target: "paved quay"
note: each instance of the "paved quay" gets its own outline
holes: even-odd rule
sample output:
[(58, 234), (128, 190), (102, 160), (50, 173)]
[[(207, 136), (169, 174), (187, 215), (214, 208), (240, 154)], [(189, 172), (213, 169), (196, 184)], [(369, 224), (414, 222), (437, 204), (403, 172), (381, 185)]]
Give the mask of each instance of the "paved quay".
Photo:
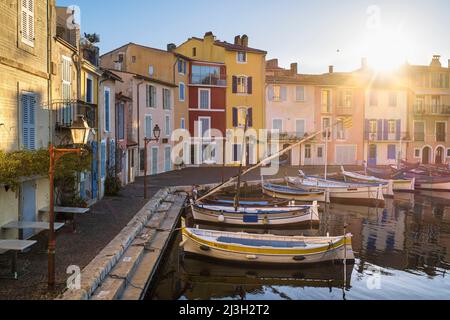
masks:
[[(93, 205), (89, 214), (81, 216), (77, 219), (77, 233), (71, 233), (70, 226), (59, 232), (57, 236), (56, 272), (57, 288), (54, 292), (47, 292), (47, 236), (45, 232), (33, 238), (39, 242), (30, 252), (19, 254), (18, 267), (20, 274), (19, 280), (10, 280), (0, 279), (0, 299), (30, 299), (35, 300), (57, 298), (65, 289), (68, 276), (66, 272), (67, 268), (73, 265), (77, 266), (82, 270), (87, 266), (110, 244), (132, 220), (138, 216), (148, 202), (143, 199), (143, 178), (138, 178), (136, 183), (126, 186), (117, 197), (107, 197)], [(189, 168), (149, 177), (148, 182), (149, 196), (153, 197), (157, 192), (166, 187), (182, 186), (216, 183), (233, 176), (239, 172), (237, 168), (206, 167), (204, 168)], [(281, 177), (287, 174), (295, 174), (298, 168), (287, 167), (280, 169), (279, 176), (269, 178)], [(259, 171), (257, 170), (244, 178), (243, 181), (260, 180)], [(305, 171), (310, 174), (322, 172), (324, 168), (309, 168)], [(7, 268), (5, 257), (0, 256), (0, 269)], [(97, 297), (106, 291), (101, 291), (96, 293)], [(330, 168), (331, 173), (339, 168)]]

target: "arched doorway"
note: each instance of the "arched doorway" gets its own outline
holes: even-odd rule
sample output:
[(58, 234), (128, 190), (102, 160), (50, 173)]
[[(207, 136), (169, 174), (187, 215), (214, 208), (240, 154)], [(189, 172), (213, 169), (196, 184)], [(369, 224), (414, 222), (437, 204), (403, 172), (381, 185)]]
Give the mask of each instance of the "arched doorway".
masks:
[(431, 160), (431, 148), (427, 146), (423, 148), (422, 153), (422, 164), (426, 164), (424, 165), (430, 164)]
[(439, 147), (436, 149), (435, 164), (443, 164), (444, 162), (444, 155), (445, 151), (443, 147)]

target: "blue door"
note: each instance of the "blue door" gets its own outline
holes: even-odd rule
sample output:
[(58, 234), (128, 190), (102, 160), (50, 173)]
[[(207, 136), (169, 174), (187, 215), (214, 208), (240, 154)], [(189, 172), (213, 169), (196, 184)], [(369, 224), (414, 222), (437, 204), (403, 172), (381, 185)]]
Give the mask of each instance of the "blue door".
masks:
[(91, 175), (92, 199), (97, 199), (98, 195), (98, 171), (97, 160), (98, 146), (97, 142), (92, 142), (92, 163), (91, 167), (92, 173)]
[(371, 145), (369, 145), (368, 156), (368, 165), (371, 166), (376, 166), (377, 164), (377, 146), (373, 144)]
[[(21, 221), (25, 221), (34, 222), (36, 221), (36, 185), (34, 181), (29, 181), (31, 182), (26, 182), (22, 184), (21, 193)], [(34, 229), (26, 229), (22, 231), (21, 238), (24, 239), (28, 239), (34, 235)]]

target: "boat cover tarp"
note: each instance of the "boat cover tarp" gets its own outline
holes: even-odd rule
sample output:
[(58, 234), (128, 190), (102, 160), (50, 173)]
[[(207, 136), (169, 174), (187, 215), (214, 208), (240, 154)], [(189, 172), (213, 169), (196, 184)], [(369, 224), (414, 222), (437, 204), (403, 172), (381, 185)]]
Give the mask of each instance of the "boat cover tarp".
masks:
[(219, 237), (217, 240), (218, 242), (230, 244), (237, 244), (246, 246), (257, 247), (266, 247), (285, 248), (289, 248), (306, 247), (306, 243), (302, 241), (280, 241), (270, 240), (248, 239), (244, 239), (228, 237)]

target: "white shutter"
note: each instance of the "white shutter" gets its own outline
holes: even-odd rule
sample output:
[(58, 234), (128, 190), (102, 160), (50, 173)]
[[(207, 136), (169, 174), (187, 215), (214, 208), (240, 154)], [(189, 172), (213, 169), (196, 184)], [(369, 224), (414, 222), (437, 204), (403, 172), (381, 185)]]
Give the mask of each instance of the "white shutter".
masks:
[(21, 11), (21, 20), (22, 42), (30, 46), (34, 46), (35, 31), (34, 12), (34, 0), (22, 0)]
[(36, 107), (36, 96), (28, 94), (23, 94), (21, 99), (22, 105), (22, 137), (23, 147), (28, 150), (36, 150), (36, 123), (35, 119)]

